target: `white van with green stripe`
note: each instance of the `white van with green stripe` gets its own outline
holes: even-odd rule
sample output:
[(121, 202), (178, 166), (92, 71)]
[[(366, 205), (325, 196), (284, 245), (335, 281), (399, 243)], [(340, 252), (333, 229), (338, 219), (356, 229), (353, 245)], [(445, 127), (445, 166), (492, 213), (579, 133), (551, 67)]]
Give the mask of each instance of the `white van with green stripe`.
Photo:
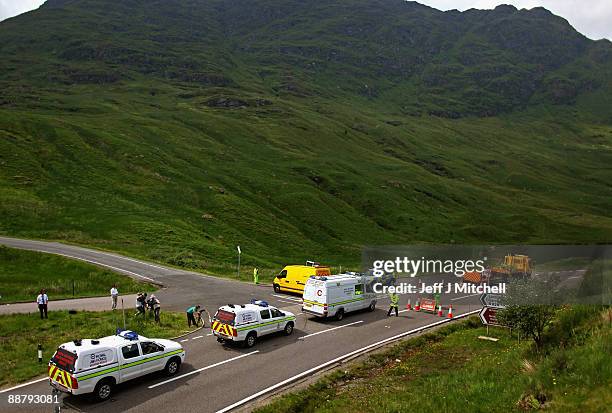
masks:
[(110, 397), (115, 385), (158, 371), (163, 371), (170, 376), (176, 374), (185, 358), (185, 352), (180, 344), (170, 340), (162, 339), (151, 339), (138, 335), (131, 331), (118, 331), (117, 335), (96, 339), (83, 339), (61, 344), (49, 362), (48, 372), (51, 386), (61, 391), (75, 395), (92, 393), (99, 400), (105, 400)]
[(302, 311), (322, 318), (333, 317), (339, 320), (343, 318), (345, 314), (350, 312), (367, 309), (374, 312), (377, 301), (377, 296), (372, 287), (375, 278), (355, 273), (344, 274), (327, 276), (314, 276), (309, 278), (306, 283), (303, 298)]
[(237, 305), (231, 304), (220, 307), (213, 318), (211, 325), (212, 333), (216, 336), (218, 341), (223, 343), (228, 342), (241, 342), (247, 347), (252, 347), (260, 337), (278, 332), (282, 332), (286, 335), (291, 335), (294, 329), (296, 318), (294, 314), (288, 311), (282, 311), (261, 300), (253, 300), (250, 304)]

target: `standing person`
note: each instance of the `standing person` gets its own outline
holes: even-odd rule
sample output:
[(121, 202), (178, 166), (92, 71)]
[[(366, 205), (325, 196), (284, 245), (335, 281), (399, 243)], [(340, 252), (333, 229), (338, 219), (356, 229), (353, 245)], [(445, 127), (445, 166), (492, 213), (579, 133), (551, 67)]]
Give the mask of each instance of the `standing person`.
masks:
[(397, 318), (398, 316), (398, 312), (399, 298), (398, 293), (394, 292), (390, 294), (390, 307), (388, 312), (387, 317), (391, 316), (392, 311), (395, 310), (395, 314)]
[(117, 306), (118, 294), (118, 290), (115, 283), (112, 287), (110, 290), (110, 294), (112, 299), (112, 310), (115, 310)]
[(196, 305), (196, 306), (189, 307), (186, 311), (188, 324), (188, 327), (191, 327), (191, 325), (197, 326), (197, 324), (194, 315), (195, 312), (199, 311), (200, 307), (200, 305)]
[(259, 271), (257, 267), (254, 267), (253, 272), (253, 276), (254, 284), (258, 284), (259, 276)]
[(156, 323), (160, 323), (160, 311), (161, 307), (159, 299), (153, 294), (152, 294), (147, 302), (150, 309), (153, 311)]
[(136, 302), (136, 307), (137, 311), (135, 314), (135, 316), (141, 315), (145, 316), (145, 307), (144, 309), (145, 301), (145, 297), (142, 292), (137, 293)]
[(48, 307), (48, 297), (45, 289), (41, 289), (39, 295), (38, 295), (36, 300), (40, 314), (40, 318), (43, 319), (43, 318), (47, 319), (48, 318), (47, 309), (48, 311), (47, 305)]

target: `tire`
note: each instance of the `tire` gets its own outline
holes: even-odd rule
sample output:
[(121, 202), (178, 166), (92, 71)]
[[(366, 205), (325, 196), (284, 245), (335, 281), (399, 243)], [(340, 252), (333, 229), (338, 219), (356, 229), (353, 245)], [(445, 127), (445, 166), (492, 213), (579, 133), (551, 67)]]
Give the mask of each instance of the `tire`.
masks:
[(368, 311), (372, 312), (375, 311), (376, 305), (376, 301), (372, 301), (369, 306), (368, 309)]
[(273, 286), (274, 292), (279, 293), (281, 292), (280, 287), (278, 284), (274, 284)]
[(286, 336), (290, 336), (293, 332), (294, 328), (294, 326), (293, 322), (288, 322), (285, 327), (284, 329), (284, 333)]
[(337, 319), (335, 320), (341, 321), (344, 317), (344, 311), (343, 309), (339, 309), (336, 313), (335, 318)]
[(96, 400), (100, 402), (108, 400), (111, 396), (113, 392), (114, 386), (114, 381), (108, 378), (99, 381), (96, 385), (93, 393)]
[(181, 362), (180, 358), (176, 357), (172, 357), (167, 363), (165, 367), (164, 372), (167, 376), (173, 376), (177, 373), (180, 368)]
[(244, 342), (244, 344), (246, 348), (250, 348), (254, 346), (255, 345), (257, 340), (257, 336), (255, 332), (249, 332)]

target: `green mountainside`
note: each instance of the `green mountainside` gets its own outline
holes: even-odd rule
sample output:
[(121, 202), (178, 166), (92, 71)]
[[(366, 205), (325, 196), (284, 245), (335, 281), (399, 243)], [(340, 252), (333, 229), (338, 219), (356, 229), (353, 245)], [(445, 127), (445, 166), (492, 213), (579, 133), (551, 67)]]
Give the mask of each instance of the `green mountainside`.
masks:
[(504, 5), (490, 11), (443, 12), (412, 2), (396, 0), (325, 0), (314, 2), (294, 0), (49, 0), (38, 10), (0, 22), (0, 234), (57, 239), (126, 252), (172, 264), (219, 273), (231, 273), (237, 244), (244, 248), (243, 262), (269, 268), (313, 258), (332, 264), (356, 265), (362, 246), (421, 242), (468, 243), (539, 243), (612, 242), (612, 42), (587, 40), (562, 19), (539, 7), (528, 11)]

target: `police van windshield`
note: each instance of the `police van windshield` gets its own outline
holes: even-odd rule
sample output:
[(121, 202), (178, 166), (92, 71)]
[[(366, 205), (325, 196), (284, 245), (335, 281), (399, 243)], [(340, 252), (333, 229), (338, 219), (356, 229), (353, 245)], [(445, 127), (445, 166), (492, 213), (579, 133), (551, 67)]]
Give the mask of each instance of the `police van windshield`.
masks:
[(227, 324), (232, 325), (234, 324), (235, 315), (234, 313), (223, 310), (218, 310), (214, 318), (219, 321), (223, 322)]
[(52, 358), (51, 361), (60, 368), (71, 373), (74, 372), (75, 363), (77, 358), (75, 354), (59, 347), (55, 354)]

